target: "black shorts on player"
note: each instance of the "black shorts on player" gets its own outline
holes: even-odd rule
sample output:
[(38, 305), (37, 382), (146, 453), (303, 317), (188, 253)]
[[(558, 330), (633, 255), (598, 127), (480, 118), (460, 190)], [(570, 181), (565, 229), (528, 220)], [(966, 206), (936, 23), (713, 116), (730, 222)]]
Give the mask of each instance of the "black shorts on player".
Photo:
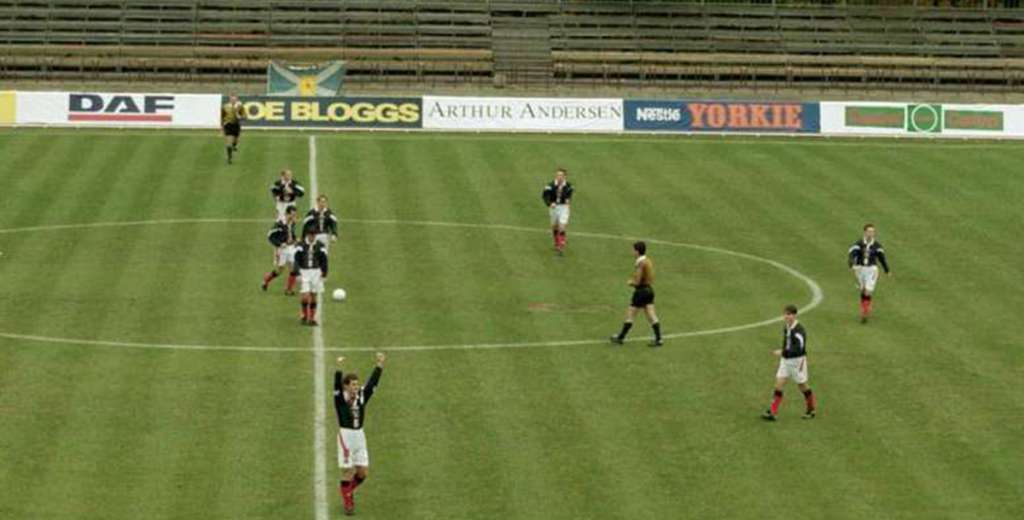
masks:
[(655, 297), (654, 291), (652, 287), (648, 285), (636, 287), (632, 296), (631, 303), (630, 302), (631, 307), (642, 308), (654, 303)]
[(223, 125), (223, 134), (226, 136), (236, 137), (236, 138), (240, 136), (240, 124), (236, 122), (234, 123), (227, 123)]

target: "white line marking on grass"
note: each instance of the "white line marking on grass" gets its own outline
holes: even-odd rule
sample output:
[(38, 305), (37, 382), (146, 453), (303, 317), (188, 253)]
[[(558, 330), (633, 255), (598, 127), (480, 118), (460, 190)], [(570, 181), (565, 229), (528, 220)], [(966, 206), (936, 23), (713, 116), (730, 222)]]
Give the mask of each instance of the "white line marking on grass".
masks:
[[(600, 239), (633, 241), (641, 239), (653, 244), (686, 248), (733, 256), (770, 265), (800, 280), (811, 290), (812, 299), (800, 309), (805, 313), (815, 309), (824, 299), (824, 294), (820, 286), (813, 279), (797, 270), (780, 262), (750, 254), (710, 246), (639, 237), (592, 232), (577, 231), (574, 236)], [(376, 346), (327, 347), (321, 342), (323, 352), (353, 352), (387, 350), (396, 351), (482, 350), (489, 349), (550, 347), (591, 345), (605, 343), (608, 339), (600, 338), (535, 342), (506, 342), (459, 344)], [(0, 332), (0, 338), (56, 343), (135, 348), (225, 351), (279, 352), (286, 351), (309, 351), (302, 348), (263, 346), (217, 346), (141, 343), (49, 337)], [(265, 223), (267, 219), (176, 219), (166, 220), (96, 223), (72, 225), (41, 226), (26, 228), (0, 229), (0, 234), (33, 231), (58, 230), (103, 227), (170, 224), (216, 223)], [(409, 221), (385, 219), (339, 219), (345, 223), (373, 225), (401, 225), (504, 230), (518, 232), (547, 233), (547, 229), (511, 225), (428, 221)], [(751, 323), (719, 328), (666, 334), (665, 338), (682, 338), (723, 334), (756, 328), (780, 322), (782, 318), (772, 318)], [(635, 337), (631, 341), (644, 341), (649, 337)], [(311, 192), (315, 192), (315, 181), (311, 181)]]
[[(313, 327), (314, 389), (314, 439), (313, 443), (314, 459), (314, 476), (315, 516), (316, 520), (328, 520), (328, 507), (326, 493), (326, 462), (325, 458), (326, 442), (325, 430), (326, 424), (325, 346), (323, 332), (323, 314), (321, 294), (316, 294), (318, 326)], [(310, 200), (311, 208), (315, 207), (318, 193), (316, 140), (314, 136), (309, 136), (309, 164)]]

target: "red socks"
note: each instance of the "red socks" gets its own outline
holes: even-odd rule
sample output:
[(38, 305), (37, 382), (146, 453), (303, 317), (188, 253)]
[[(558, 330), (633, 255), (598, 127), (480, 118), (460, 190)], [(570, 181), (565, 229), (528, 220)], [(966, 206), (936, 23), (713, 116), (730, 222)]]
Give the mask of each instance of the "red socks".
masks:
[(870, 295), (866, 295), (862, 294), (860, 302), (861, 310), (861, 315), (866, 316), (870, 314), (871, 310), (872, 302), (872, 298)]
[(268, 284), (279, 275), (276, 271), (271, 271), (264, 275), (263, 279), (264, 285), (268, 285)]
[(783, 399), (783, 392), (779, 390), (775, 390), (772, 402), (770, 408), (772, 415), (778, 415), (778, 410)]
[(807, 391), (803, 392), (805, 398), (806, 408), (807, 413), (813, 412), (816, 408), (816, 400), (812, 390), (808, 389)]
[(561, 249), (565, 247), (566, 243), (566, 232), (556, 230), (552, 230), (554, 244), (556, 248)]
[(293, 291), (297, 277), (293, 274), (290, 274), (287, 280), (286, 289), (286, 291), (291, 292)]

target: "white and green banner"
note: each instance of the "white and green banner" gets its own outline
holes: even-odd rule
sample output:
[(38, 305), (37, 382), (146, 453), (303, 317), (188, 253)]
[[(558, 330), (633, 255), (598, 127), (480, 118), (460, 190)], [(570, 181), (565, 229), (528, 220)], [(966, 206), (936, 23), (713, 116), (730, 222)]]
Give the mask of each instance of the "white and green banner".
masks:
[(343, 61), (333, 61), (315, 65), (291, 65), (275, 62), (269, 63), (267, 71), (267, 95), (311, 97), (333, 97), (339, 95), (342, 86), (345, 70)]
[(821, 132), (825, 134), (888, 135), (946, 137), (964, 137), (999, 138), (1024, 136), (1024, 107), (1017, 105), (956, 104), (881, 102), (821, 102)]

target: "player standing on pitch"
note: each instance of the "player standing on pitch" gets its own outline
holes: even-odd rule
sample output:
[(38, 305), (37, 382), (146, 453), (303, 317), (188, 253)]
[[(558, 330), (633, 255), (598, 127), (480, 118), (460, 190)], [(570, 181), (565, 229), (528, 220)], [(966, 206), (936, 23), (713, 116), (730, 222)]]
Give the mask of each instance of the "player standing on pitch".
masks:
[(769, 408), (763, 413), (762, 418), (769, 421), (775, 421), (783, 398), (783, 388), (787, 380), (791, 378), (795, 381), (805, 398), (806, 410), (803, 419), (814, 419), (816, 412), (816, 399), (808, 384), (808, 371), (806, 355), (806, 332), (803, 326), (797, 320), (798, 308), (794, 305), (787, 305), (784, 310), (783, 320), (784, 324), (783, 349), (773, 350), (773, 355), (781, 357), (777, 372), (773, 398)]
[(564, 168), (558, 168), (554, 180), (544, 187), (542, 198), (548, 207), (555, 249), (561, 256), (566, 245), (566, 229), (569, 221), (571, 200), (573, 193), (573, 186), (566, 179), (567, 173)]
[(278, 219), (282, 219), (285, 215), (286, 209), (295, 207), (296, 200), (304, 196), (305, 190), (300, 184), (293, 179), (292, 170), (285, 169), (280, 172), (280, 178), (272, 184), (270, 190), (276, 205)]
[(323, 246), (325, 253), (328, 249), (328, 235), (331, 242), (337, 241), (337, 234), (338, 220), (328, 206), (327, 196), (321, 194), (316, 201), (316, 207), (309, 210), (303, 222), (303, 234), (311, 232), (315, 235), (317, 242)]
[(873, 294), (879, 275), (878, 264), (882, 266), (887, 275), (891, 275), (883, 247), (876, 239), (876, 227), (872, 224), (866, 224), (863, 229), (863, 237), (855, 242), (848, 250), (848, 265), (853, 272), (857, 280), (860, 291), (860, 309), (861, 323), (866, 323), (871, 312)]
[(301, 304), (302, 308), (301, 323), (313, 326), (318, 326), (316, 319), (318, 303), (317, 296), (323, 292), (324, 282), (328, 273), (328, 257), (323, 247), (316, 239), (314, 234), (311, 230), (305, 232), (304, 239), (298, 246), (295, 252), (293, 276), (296, 270), (301, 277)]
[(627, 308), (625, 321), (619, 334), (611, 336), (610, 340), (614, 344), (623, 344), (626, 336), (632, 327), (637, 311), (642, 309), (651, 325), (655, 337), (648, 345), (652, 347), (659, 347), (663, 344), (661, 333), (660, 323), (655, 312), (654, 302), (655, 296), (653, 288), (654, 274), (653, 263), (646, 255), (646, 244), (642, 241), (638, 241), (633, 244), (635, 260), (633, 274), (627, 283), (635, 289), (629, 307)]
[(376, 365), (365, 385), (361, 387), (358, 376), (354, 373), (343, 374), (342, 367), (345, 357), (337, 357), (337, 369), (334, 376), (334, 403), (339, 423), (338, 446), (338, 463), (342, 473), (339, 489), (342, 498), (345, 515), (355, 514), (354, 492), (368, 477), (369, 456), (364, 431), (366, 406), (373, 395), (382, 373), (386, 357), (384, 353), (376, 353)]
[(286, 209), (284, 218), (277, 220), (268, 234), (268, 240), (275, 249), (272, 270), (264, 275), (261, 290), (266, 291), (271, 281), (277, 277), (287, 268), (289, 275), (285, 290), (285, 295), (292, 295), (296, 277), (293, 273), (296, 247), (295, 224), (297, 220), (297, 210), (293, 205)]
[(222, 131), (225, 138), (225, 145), (228, 165), (232, 163), (233, 156), (238, 150), (238, 142), (240, 134), (240, 122), (244, 117), (244, 109), (242, 104), (237, 96), (233, 94), (229, 97), (229, 101), (222, 106), (221, 111), (221, 119)]

